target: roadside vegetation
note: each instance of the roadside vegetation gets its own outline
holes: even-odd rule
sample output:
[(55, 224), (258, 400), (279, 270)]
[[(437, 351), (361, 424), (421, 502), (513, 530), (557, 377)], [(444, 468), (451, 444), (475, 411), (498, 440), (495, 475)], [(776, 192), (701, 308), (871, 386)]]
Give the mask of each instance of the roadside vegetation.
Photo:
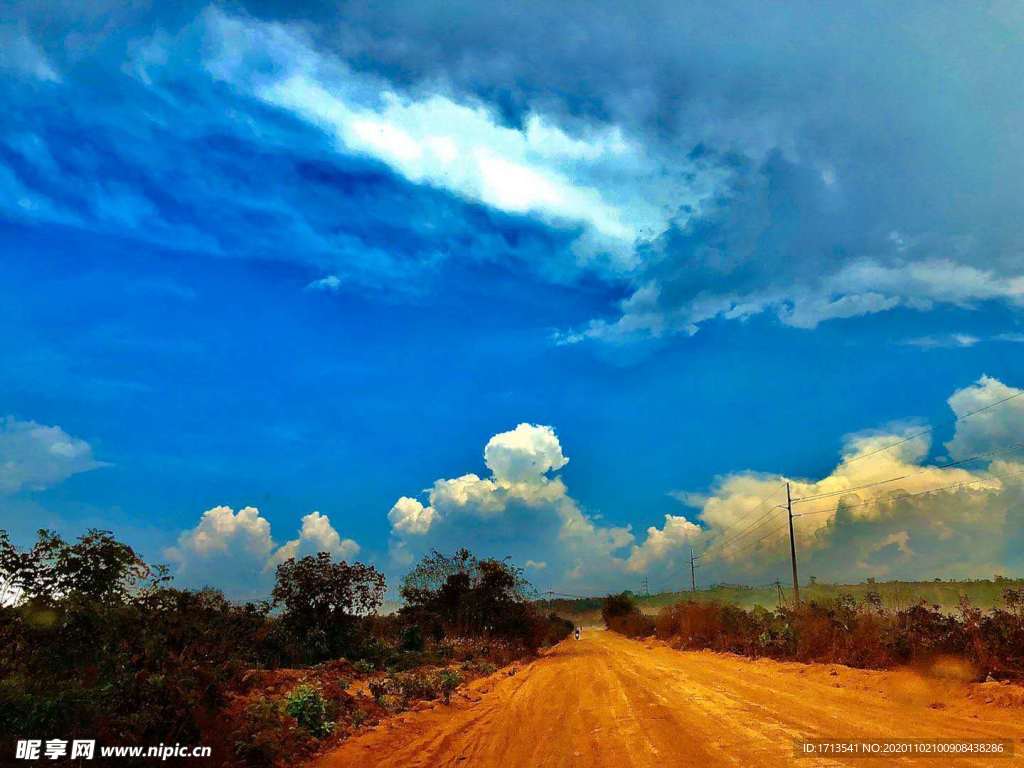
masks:
[(394, 615), (378, 614), (386, 588), (384, 576), (369, 564), (335, 562), (325, 553), (280, 563), (270, 600), (237, 604), (213, 589), (176, 589), (164, 568), (151, 566), (106, 531), (91, 530), (73, 543), (44, 530), (30, 549), (20, 549), (0, 530), (0, 750), (11, 755), (16, 738), (96, 739), (99, 744), (126, 745), (188, 744), (212, 746), (215, 765), (264, 767), (297, 763), (369, 723), (425, 700), (449, 701), (459, 686), (566, 637), (573, 624), (537, 610), (519, 570), (505, 561), (478, 559), (463, 549), (450, 556), (434, 552), (415, 567), (400, 586), (405, 605)]
[(602, 613), (607, 628), (631, 637), (655, 636), (680, 649), (707, 649), (758, 657), (811, 662), (840, 663), (854, 667), (879, 668), (930, 662), (940, 657), (958, 657), (969, 663), (978, 679), (1024, 679), (1024, 590), (1005, 586), (1001, 604), (987, 611), (975, 607), (964, 597), (955, 615), (923, 601), (895, 611), (886, 607), (877, 593), (867, 593), (862, 601), (846, 594), (829, 601), (807, 601), (796, 607), (786, 605), (770, 610), (757, 606), (749, 610), (725, 603), (684, 600), (662, 609), (654, 619), (642, 612), (630, 594), (610, 595), (603, 600)]
[[(850, 595), (862, 602), (870, 595), (876, 595), (886, 609), (898, 611), (923, 601), (930, 605), (938, 605), (944, 612), (957, 614), (962, 599), (966, 597), (972, 605), (985, 610), (1001, 606), (1006, 588), (1024, 590), (1024, 579), (1011, 579), (1001, 575), (988, 579), (964, 580), (894, 581), (877, 582), (873, 578), (857, 584), (830, 584), (811, 577), (810, 583), (801, 585), (801, 597), (808, 602), (826, 603), (844, 595)], [(648, 595), (627, 592), (642, 612), (654, 616), (662, 609), (682, 601), (728, 604), (750, 609), (756, 607), (772, 610), (792, 599), (792, 590), (784, 585), (771, 584), (758, 586), (718, 584), (695, 591), (661, 592)], [(602, 597), (545, 600), (540, 604), (544, 610), (553, 611), (579, 624), (600, 622)]]

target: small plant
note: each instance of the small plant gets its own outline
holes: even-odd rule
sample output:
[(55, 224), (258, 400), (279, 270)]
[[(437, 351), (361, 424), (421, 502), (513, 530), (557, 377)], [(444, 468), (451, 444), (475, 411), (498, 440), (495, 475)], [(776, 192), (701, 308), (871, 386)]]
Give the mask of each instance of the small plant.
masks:
[(353, 667), (356, 672), (361, 675), (367, 675), (372, 674), (375, 670), (374, 664), (368, 660), (360, 659), (354, 663)]
[(294, 718), (300, 726), (316, 737), (321, 738), (330, 734), (333, 729), (334, 724), (328, 719), (326, 702), (318, 689), (308, 684), (301, 684), (290, 692), (285, 701), (285, 711)]
[(475, 665), (477, 671), (480, 675), (485, 676), (491, 675), (497, 670), (497, 666), (493, 663), (488, 661), (478, 661)]
[(295, 734), (295, 725), (283, 717), (280, 702), (270, 698), (261, 698), (248, 706), (237, 721), (232, 724), (231, 733), (234, 753), (240, 764), (250, 768), (271, 768), (286, 754), (293, 757), (306, 751), (304, 740), (309, 739), (308, 734)]
[(462, 676), (455, 670), (449, 669), (445, 669), (438, 675), (438, 683), (444, 703), (449, 705), (452, 693), (462, 684), (463, 680)]

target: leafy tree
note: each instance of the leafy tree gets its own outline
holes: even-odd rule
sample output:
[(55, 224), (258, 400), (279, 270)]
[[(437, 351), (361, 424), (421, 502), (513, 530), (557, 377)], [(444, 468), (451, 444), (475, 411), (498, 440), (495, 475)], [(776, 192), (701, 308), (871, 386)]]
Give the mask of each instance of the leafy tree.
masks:
[(307, 655), (323, 657), (346, 654), (354, 649), (361, 619), (375, 613), (381, 605), (385, 588), (385, 577), (374, 567), (359, 563), (333, 562), (329, 553), (322, 552), (297, 560), (291, 557), (276, 568), (276, 584), (272, 593), (274, 607), (283, 607), (282, 621), (295, 637), (303, 639), (307, 646)]
[(94, 600), (109, 603), (125, 603), (133, 593), (144, 587), (151, 589), (168, 580), (164, 567), (150, 567), (127, 545), (116, 540), (109, 531), (91, 529), (74, 544), (69, 544), (53, 531), (39, 529), (37, 543), (29, 550), (23, 552), (12, 545), (6, 532), (0, 532), (0, 573), (3, 577), (2, 596), (17, 596), (19, 601), (50, 604), (68, 600)]
[(465, 549), (460, 549), (450, 556), (434, 551), (424, 557), (402, 582), (401, 594), (406, 603), (401, 612), (401, 618), (406, 624), (422, 627), (436, 642), (445, 637), (494, 637), (532, 648), (548, 640), (552, 633), (549, 623), (531, 602), (532, 589), (520, 570), (506, 560), (478, 559)]

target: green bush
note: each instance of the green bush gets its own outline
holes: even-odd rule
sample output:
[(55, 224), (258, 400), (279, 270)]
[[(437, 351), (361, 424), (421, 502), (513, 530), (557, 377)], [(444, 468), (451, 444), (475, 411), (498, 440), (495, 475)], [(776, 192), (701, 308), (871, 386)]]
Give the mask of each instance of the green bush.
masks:
[(298, 724), (314, 736), (320, 738), (328, 736), (332, 731), (335, 724), (328, 719), (326, 703), (319, 689), (307, 684), (301, 684), (291, 691), (285, 699), (285, 711), (294, 718)]
[(652, 619), (641, 612), (632, 596), (628, 593), (624, 592), (616, 595), (609, 595), (603, 600), (601, 613), (607, 628), (629, 637), (645, 637), (655, 633), (655, 623)]
[(438, 675), (438, 683), (444, 703), (446, 704), (450, 703), (452, 693), (462, 684), (463, 678), (457, 671), (449, 669), (445, 669)]
[(251, 703), (245, 710), (241, 718), (233, 726), (231, 735), (234, 755), (240, 764), (249, 768), (271, 768), (286, 756), (293, 759), (309, 751), (312, 741), (308, 733), (297, 728), (289, 719), (284, 717), (280, 703), (270, 698), (263, 698)]

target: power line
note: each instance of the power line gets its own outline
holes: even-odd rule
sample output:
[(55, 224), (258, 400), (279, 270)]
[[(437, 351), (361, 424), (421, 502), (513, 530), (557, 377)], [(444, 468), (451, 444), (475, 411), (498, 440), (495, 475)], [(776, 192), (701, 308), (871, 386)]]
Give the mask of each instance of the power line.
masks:
[(768, 522), (772, 514), (778, 511), (779, 507), (773, 507), (749, 526), (734, 537), (726, 541), (722, 541), (701, 553), (698, 557), (703, 558), (709, 556), (713, 559), (726, 552), (728, 548), (742, 538)]
[[(912, 493), (908, 493), (883, 497), (878, 497), (855, 503), (849, 504), (845, 504), (844, 508), (863, 506), (881, 501), (898, 500), (955, 488), (981, 483), (988, 482), (987, 478), (981, 480), (963, 481), (947, 485)], [(794, 514), (794, 518), (816, 515), (836, 510), (836, 507), (830, 507), (812, 511)]]
[(769, 516), (775, 509), (774, 507), (741, 531), (732, 539), (726, 540), (722, 538), (730, 531), (736, 528), (747, 516), (755, 514), (759, 510), (767, 503), (778, 495), (779, 491), (764, 498), (759, 498), (760, 503), (754, 507), (739, 520), (735, 522), (730, 526), (717, 533), (719, 540), (706, 545), (704, 550), (701, 554), (697, 555), (697, 560), (705, 556), (716, 548), (726, 546), (727, 544), (740, 538), (756, 526), (762, 520)]
[(783, 524), (772, 529), (762, 536), (746, 545), (742, 548), (733, 552), (733, 556), (739, 555), (751, 550), (757, 545), (774, 534), (788, 527), (788, 520), (783, 523)]
[[(797, 572), (795, 538), (793, 520), (798, 517), (814, 515), (832, 511), (832, 507), (795, 514), (792, 508), (795, 504), (845, 495), (856, 491), (906, 479), (934, 470), (946, 469), (969, 463), (976, 460), (1009, 452), (1024, 447), (1022, 442), (940, 465), (927, 467), (898, 476), (839, 490), (793, 499), (790, 493), (790, 484), (786, 482), (788, 516), (785, 524), (773, 528), (754, 540), (734, 550), (731, 554), (735, 557), (752, 549), (765, 540), (788, 526), (790, 538), (790, 553), (793, 575), (794, 600), (799, 604), (799, 586)], [(690, 554), (691, 576), (691, 589), (695, 588), (695, 569), (701, 566), (694, 561), (707, 558), (714, 559), (726, 553), (727, 548), (765, 524), (779, 507), (772, 507), (748, 524), (733, 536), (727, 537), (737, 526), (754, 515), (778, 494), (759, 499), (758, 505), (730, 526), (717, 533), (717, 540), (710, 541), (699, 555)], [(933, 431), (935, 424), (901, 439), (871, 451), (841, 461), (836, 468), (851, 464), (897, 447)], [(954, 424), (1013, 400), (1024, 395), (1024, 391), (1019, 391), (1007, 397), (956, 417), (948, 423)], [(906, 498), (953, 488), (976, 484), (984, 480), (974, 480), (961, 482), (913, 493), (902, 494), (887, 497), (893, 499)], [(879, 501), (880, 497), (846, 506), (860, 506)]]
[[(845, 459), (837, 466), (842, 466), (846, 464), (850, 464), (902, 445), (910, 441), (933, 431), (936, 425), (932, 425), (920, 431), (900, 440), (872, 451), (865, 454), (861, 454), (849, 459)], [(947, 423), (951, 425), (998, 406), (1010, 401), (1024, 394), (1024, 389), (1014, 394), (995, 402), (957, 417)]]
[(842, 495), (858, 490), (910, 478), (930, 471), (950, 468), (993, 455), (1010, 452), (1024, 446), (1024, 441), (1001, 448), (978, 454), (974, 456), (940, 465), (925, 467), (917, 471), (894, 477), (826, 493), (809, 496), (793, 500), (794, 504)]

